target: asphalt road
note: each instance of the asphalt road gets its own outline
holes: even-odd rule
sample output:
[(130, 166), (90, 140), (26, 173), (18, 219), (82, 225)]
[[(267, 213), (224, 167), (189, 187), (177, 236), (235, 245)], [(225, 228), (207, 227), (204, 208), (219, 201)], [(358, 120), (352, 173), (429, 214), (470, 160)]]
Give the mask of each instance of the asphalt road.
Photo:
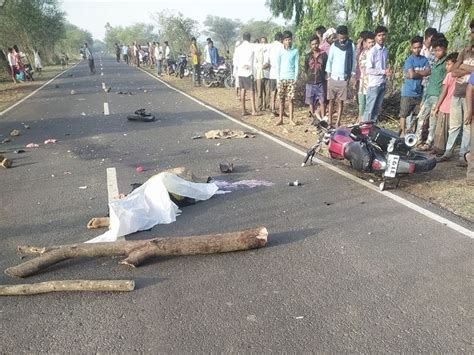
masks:
[[(269, 246), (258, 250), (217, 255), (159, 258), (133, 270), (119, 265), (116, 257), (66, 261), (25, 280), (12, 279), (1, 273), (0, 284), (9, 284), (67, 279), (136, 279), (137, 289), (129, 293), (57, 293), (0, 299), (0, 353), (128, 353), (133, 352), (162, 353), (373, 352), (433, 352), (444, 353), (473, 352), (472, 294), (473, 240), (416, 212), (323, 167), (300, 168), (301, 156), (263, 137), (220, 141), (190, 138), (211, 129), (242, 128), (172, 90), (138, 70), (106, 58), (102, 75), (89, 76), (86, 63), (82, 63), (0, 118), (0, 133), (5, 134), (18, 127), (23, 134), (0, 150), (10, 152), (34, 141), (42, 146), (14, 157), (15, 168), (0, 171), (0, 266), (2, 270), (22, 262), (14, 249), (19, 243), (40, 246), (83, 242), (101, 233), (85, 228), (89, 218), (107, 213), (106, 167), (117, 168), (119, 190), (128, 193), (130, 183), (143, 181), (162, 169), (184, 165), (197, 173), (227, 180), (257, 179), (273, 182), (275, 186), (236, 191), (183, 209), (183, 213), (174, 224), (156, 226), (152, 231), (134, 234), (126, 239), (218, 233), (263, 226), (269, 228)], [(158, 115), (155, 123), (127, 122), (125, 115), (142, 107)], [(236, 172), (222, 177), (217, 164), (224, 159), (235, 161)], [(109, 101), (111, 115), (103, 115), (103, 101)], [(48, 138), (58, 139), (60, 143), (45, 146), (41, 143)], [(287, 182), (297, 179), (304, 184), (300, 187), (288, 187)], [(102, 81), (113, 88), (109, 95), (102, 92)], [(116, 95), (116, 91), (132, 91), (134, 95)], [(145, 173), (135, 173), (135, 167), (145, 166)]]

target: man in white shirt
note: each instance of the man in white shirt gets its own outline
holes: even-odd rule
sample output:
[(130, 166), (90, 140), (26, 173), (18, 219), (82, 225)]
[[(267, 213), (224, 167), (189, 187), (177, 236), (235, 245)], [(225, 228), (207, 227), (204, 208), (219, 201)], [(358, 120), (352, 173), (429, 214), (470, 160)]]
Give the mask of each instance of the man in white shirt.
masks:
[(17, 62), (15, 57), (13, 53), (13, 48), (9, 47), (11, 48), (8, 48), (8, 53), (7, 57), (9, 64), (13, 81), (15, 82), (13, 83), (18, 83), (18, 81), (16, 78), (16, 72)]
[(156, 61), (157, 69), (157, 76), (160, 77), (161, 77), (162, 72), (163, 58), (163, 49), (158, 41), (157, 43), (156, 41), (156, 47), (155, 45), (154, 53)]
[(212, 41), (211, 38), (207, 38), (206, 40), (206, 44), (204, 48), (203, 55), (204, 53), (204, 59), (203, 64), (208, 63), (210, 64), (212, 62), (210, 54), (209, 45), (210, 42)]
[(240, 86), (237, 73), (238, 73), (237, 60), (237, 49), (240, 45), (241, 43), (240, 41), (236, 41), (234, 52), (232, 60), (233, 64), (233, 74), (235, 82), (236, 93), (237, 99), (241, 100), (240, 99)]
[(255, 89), (253, 73), (254, 71), (254, 53), (255, 49), (254, 44), (250, 44), (250, 33), (246, 32), (243, 35), (243, 41), (236, 50), (237, 74), (239, 78), (239, 83), (241, 90), (241, 100), (242, 116), (246, 116), (250, 114), (245, 107), (246, 92), (249, 91), (250, 93), (251, 106), (252, 112), (251, 111), (252, 116), (258, 116), (258, 115), (255, 103)]
[(269, 67), (270, 65), (269, 74), (269, 89), (271, 93), (271, 110), (274, 117), (278, 117), (279, 115), (275, 108), (276, 104), (277, 94), (277, 60), (279, 52), (283, 49), (282, 38), (282, 33), (279, 32), (275, 34), (274, 41), (270, 44), (269, 53)]
[(169, 76), (169, 61), (171, 58), (171, 51), (169, 46), (168, 41), (165, 41), (164, 56), (164, 61), (165, 71)]
[(84, 43), (84, 47), (83, 49), (85, 56), (88, 60), (89, 67), (90, 71), (90, 74), (95, 74), (95, 68), (94, 59), (92, 54), (89, 48), (87, 43)]

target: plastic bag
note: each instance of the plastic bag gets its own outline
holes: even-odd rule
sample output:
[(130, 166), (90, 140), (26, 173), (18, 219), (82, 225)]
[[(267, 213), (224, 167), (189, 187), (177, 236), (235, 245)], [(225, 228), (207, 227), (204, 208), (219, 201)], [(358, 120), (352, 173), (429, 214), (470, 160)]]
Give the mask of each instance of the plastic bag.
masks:
[(173, 193), (182, 196), (192, 198), (196, 200), (207, 200), (217, 192), (218, 188), (216, 184), (212, 183), (195, 183), (187, 181), (171, 173), (163, 172), (152, 177), (141, 186), (121, 200), (116, 200), (109, 203), (110, 223), (110, 229), (105, 233), (86, 242), (88, 243), (103, 242), (109, 242), (116, 241), (118, 237), (127, 235), (142, 230), (147, 230), (158, 224), (168, 224), (174, 222), (181, 213), (177, 205), (172, 202), (168, 193)]

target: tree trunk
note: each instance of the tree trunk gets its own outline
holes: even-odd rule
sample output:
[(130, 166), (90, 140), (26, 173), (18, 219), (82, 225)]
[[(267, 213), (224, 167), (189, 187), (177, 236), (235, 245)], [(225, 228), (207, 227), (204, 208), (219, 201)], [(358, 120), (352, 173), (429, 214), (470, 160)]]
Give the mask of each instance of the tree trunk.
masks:
[(116, 292), (133, 291), (136, 283), (132, 280), (62, 280), (60, 281), (53, 281), (30, 284), (6, 285), (0, 285), (0, 296), (29, 295), (47, 293), (52, 292), (73, 291), (109, 292)]
[(210, 254), (237, 251), (258, 248), (266, 245), (268, 233), (266, 228), (262, 227), (254, 229), (230, 233), (200, 236), (182, 237), (158, 238), (149, 240), (125, 241), (98, 243), (87, 243), (48, 247), (18, 246), (17, 252), (27, 254), (40, 254), (40, 256), (5, 270), (5, 274), (16, 277), (26, 277), (36, 273), (41, 270), (64, 260), (81, 257), (126, 256), (126, 258), (119, 263), (135, 267), (147, 259), (156, 256)]

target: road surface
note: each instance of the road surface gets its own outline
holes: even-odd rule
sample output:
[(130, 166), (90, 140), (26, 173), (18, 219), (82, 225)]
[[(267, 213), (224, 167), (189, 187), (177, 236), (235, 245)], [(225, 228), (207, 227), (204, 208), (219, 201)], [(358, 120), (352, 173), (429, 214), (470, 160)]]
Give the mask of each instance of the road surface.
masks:
[[(159, 258), (133, 270), (119, 265), (116, 257), (63, 262), (23, 281), (0, 275), (1, 284), (68, 279), (136, 279), (137, 289), (130, 293), (57, 293), (0, 299), (0, 353), (128, 353), (132, 352), (165, 353), (372, 352), (473, 352), (472, 293), (473, 248), (472, 239), (324, 167), (300, 168), (301, 156), (259, 134), (253, 139), (210, 140), (190, 138), (212, 129), (242, 129), (241, 126), (181, 95), (143, 72), (107, 58), (103, 60), (103, 77), (97, 60), (98, 75), (88, 76), (87, 63), (80, 63), (0, 118), (0, 133), (5, 134), (18, 127), (23, 134), (0, 150), (10, 152), (34, 141), (42, 146), (12, 157), (16, 168), (0, 171), (0, 266), (3, 270), (22, 261), (14, 249), (19, 243), (40, 246), (83, 242), (101, 233), (85, 228), (89, 218), (107, 214), (106, 167), (116, 167), (120, 192), (128, 193), (131, 183), (140, 182), (167, 167), (186, 166), (198, 174), (233, 181), (254, 179), (272, 182), (274, 186), (240, 190), (186, 207), (176, 222), (126, 237), (131, 240), (161, 236), (193, 235), (226, 232), (266, 225), (269, 231), (268, 247), (259, 250), (216, 255)], [(156, 114), (158, 121), (151, 123), (127, 122), (126, 115), (142, 107)], [(235, 162), (235, 174), (222, 176), (217, 164), (225, 159)], [(287, 182), (297, 179), (304, 184), (300, 187), (288, 187)], [(113, 89), (107, 96), (102, 89), (102, 81)], [(59, 139), (57, 144), (43, 145), (44, 139)], [(110, 115), (103, 115), (104, 101), (109, 103)], [(134, 171), (138, 165), (146, 168), (144, 174)], [(118, 91), (131, 91), (134, 95), (117, 95)]]

